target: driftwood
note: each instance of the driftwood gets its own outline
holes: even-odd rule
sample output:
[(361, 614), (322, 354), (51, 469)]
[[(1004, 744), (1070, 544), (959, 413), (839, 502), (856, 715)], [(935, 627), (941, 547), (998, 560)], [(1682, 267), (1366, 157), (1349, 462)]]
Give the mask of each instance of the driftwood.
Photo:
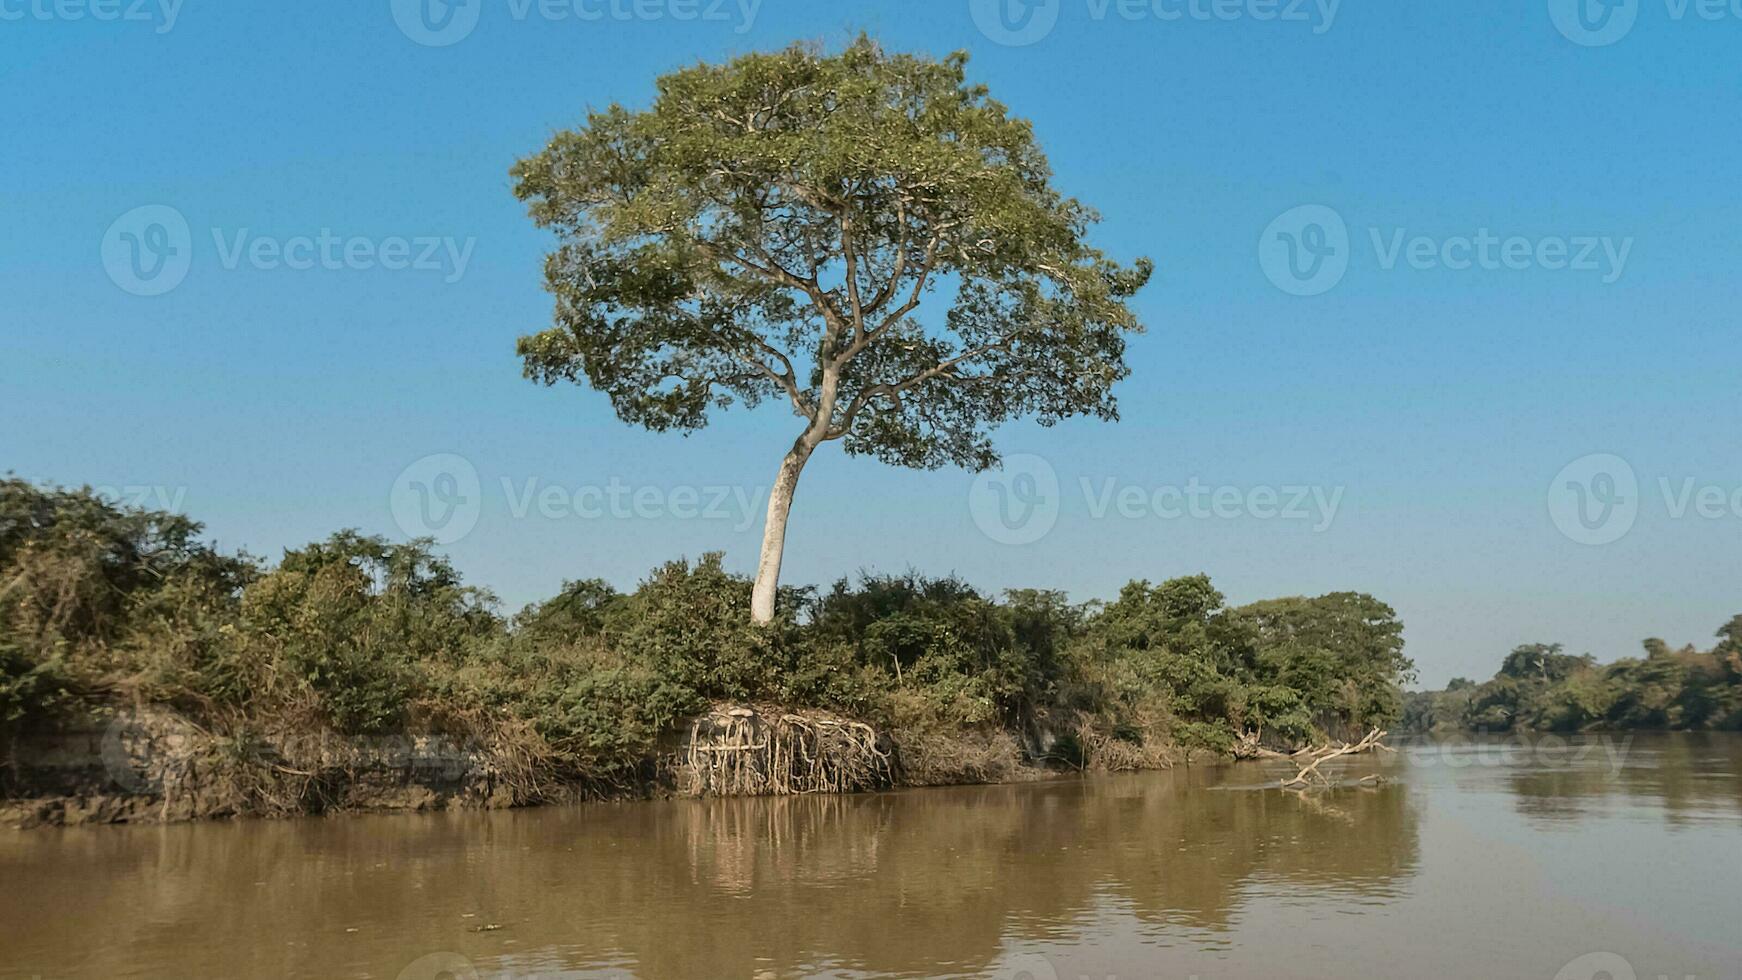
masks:
[[(1282, 787), (1287, 788), (1309, 785), (1314, 779), (1328, 787), (1332, 781), (1318, 769), (1325, 761), (1372, 751), (1393, 751), (1382, 742), (1388, 733), (1375, 727), (1357, 743), (1345, 742), (1305, 748), (1292, 754), (1285, 754), (1266, 751), (1261, 754), (1269, 758), (1284, 758), (1295, 763), (1299, 770), (1295, 776), (1281, 781)], [(1377, 779), (1370, 776), (1364, 779)]]

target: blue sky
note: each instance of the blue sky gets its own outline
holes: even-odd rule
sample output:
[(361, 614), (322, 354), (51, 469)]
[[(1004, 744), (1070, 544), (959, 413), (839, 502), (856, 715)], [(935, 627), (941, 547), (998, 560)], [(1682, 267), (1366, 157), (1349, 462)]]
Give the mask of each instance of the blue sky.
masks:
[[(645, 105), (661, 71), (810, 38), (834, 45), (864, 29), (892, 48), (972, 52), (971, 74), (1035, 126), (1063, 189), (1102, 210), (1094, 242), (1117, 257), (1151, 256), (1159, 270), (1137, 305), (1151, 330), (1132, 344), (1120, 424), (1008, 425), (999, 446), (1057, 481), (1043, 535), (984, 532), (986, 483), (960, 471), (908, 472), (826, 449), (803, 476), (789, 540), (785, 581), (817, 584), (860, 569), (953, 571), (984, 587), (1051, 586), (1083, 599), (1112, 595), (1125, 580), (1208, 572), (1233, 601), (1346, 589), (1372, 592), (1399, 609), (1424, 682), (1490, 674), (1513, 644), (1552, 640), (1611, 659), (1650, 636), (1701, 644), (1742, 605), (1742, 427), (1736, 394), (1741, 198), (1736, 191), (1742, 10), (1639, 0), (1601, 33), (1585, 33), (1551, 0), (1462, 3), (1054, 0), (1002, 20), (983, 2), (469, 1), (435, 47), (391, 0), (270, 4), (0, 0), (0, 405), (0, 466), (23, 477), (170, 498), (222, 544), (269, 556), (347, 525), (400, 538), (407, 467), (434, 453), (461, 457), (479, 477), (477, 524), (444, 550), (511, 607), (552, 592), (564, 578), (602, 576), (627, 587), (662, 559), (722, 548), (735, 568), (753, 567), (761, 514), (717, 496), (767, 487), (796, 420), (776, 407), (728, 417), (689, 439), (628, 429), (597, 394), (522, 381), (513, 340), (549, 321), (539, 262), (549, 243), (510, 194), (507, 167), (595, 105)], [(185, 274), (158, 296), (127, 289), (125, 214), (163, 205), (187, 223)], [(1326, 207), (1346, 229), (1331, 288), (1306, 296), (1277, 286), (1275, 258), (1305, 205)], [(1168, 488), (1230, 488), (1223, 514), (1157, 513)], [(1567, 521), (1573, 484), (1613, 502), (1594, 528)], [(1269, 490), (1285, 511), (1294, 487), (1314, 489), (1337, 510), (1265, 516)], [(630, 503), (587, 510), (615, 485)]]

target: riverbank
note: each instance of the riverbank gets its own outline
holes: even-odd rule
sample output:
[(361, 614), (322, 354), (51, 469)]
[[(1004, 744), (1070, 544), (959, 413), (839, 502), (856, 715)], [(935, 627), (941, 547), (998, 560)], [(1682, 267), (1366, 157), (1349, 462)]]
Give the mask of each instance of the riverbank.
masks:
[(117, 506), (96, 494), (0, 480), (0, 800), (24, 822), (167, 819), (368, 809), (503, 806), (644, 795), (797, 793), (1004, 781), (1047, 770), (1162, 768), (1186, 754), (1223, 755), (1248, 746), (1288, 749), (1387, 726), (1398, 714), (1411, 670), (1394, 611), (1370, 595), (1343, 592), (1230, 605), (1205, 575), (1128, 583), (1112, 601), (1072, 602), (1061, 592), (1033, 588), (985, 593), (954, 577), (873, 574), (782, 592), (772, 624), (750, 621), (752, 583), (714, 554), (662, 564), (629, 592), (597, 579), (566, 582), (556, 596), (505, 615), (493, 594), (472, 585), (426, 540), (398, 543), (348, 530), (285, 553), (276, 564), (214, 549), (186, 516)]
[[(604, 800), (842, 794), (904, 787), (1027, 781), (1076, 770), (1028, 757), (1010, 733), (994, 730), (958, 733), (943, 743), (903, 745), (868, 724), (821, 712), (721, 704), (673, 729), (639, 769), (642, 779), (606, 783), (537, 779), (528, 764), (503, 745), (458, 740), (438, 735), (358, 737), (332, 733), (261, 733), (244, 742), (214, 734), (175, 714), (159, 710), (75, 719), (12, 741), (0, 806), (0, 826), (16, 829), (94, 824), (164, 823), (232, 818), (510, 808)], [(1172, 768), (1174, 755), (1158, 750), (1148, 761), (1152, 768)]]
[(1409, 731), (1427, 733), (1532, 731), (1550, 733), (1601, 732), (1742, 731), (1742, 615), (1736, 615), (1716, 631), (1717, 644), (1705, 651), (1690, 645), (1677, 649), (1657, 637), (1642, 641), (1643, 656), (1600, 665), (1592, 656), (1567, 654), (1561, 644), (1526, 644), (1513, 649), (1492, 678), (1482, 683), (1455, 677), (1443, 691), (1412, 692), (1405, 698), (1402, 726)]

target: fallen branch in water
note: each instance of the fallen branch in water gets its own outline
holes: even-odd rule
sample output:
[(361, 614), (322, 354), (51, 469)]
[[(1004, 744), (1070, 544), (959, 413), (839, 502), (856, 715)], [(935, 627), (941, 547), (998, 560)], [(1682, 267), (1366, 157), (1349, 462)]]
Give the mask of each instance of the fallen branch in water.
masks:
[(1319, 769), (1320, 765), (1329, 760), (1372, 751), (1392, 751), (1383, 742), (1387, 732), (1374, 727), (1363, 739), (1356, 743), (1343, 742), (1334, 746), (1329, 744), (1318, 748), (1305, 749), (1286, 757), (1295, 762), (1300, 771), (1292, 778), (1283, 780), (1281, 784), (1284, 788), (1305, 785), (1315, 778), (1326, 786), (1330, 785), (1330, 780)]

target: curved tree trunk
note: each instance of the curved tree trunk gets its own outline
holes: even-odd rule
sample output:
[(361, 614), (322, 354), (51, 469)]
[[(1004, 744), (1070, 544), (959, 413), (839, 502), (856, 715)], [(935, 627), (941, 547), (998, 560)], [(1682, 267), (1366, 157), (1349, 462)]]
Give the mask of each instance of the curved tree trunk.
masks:
[(808, 438), (801, 438), (783, 460), (775, 482), (770, 491), (761, 552), (752, 597), (752, 621), (758, 624), (767, 624), (773, 620), (786, 531), (795, 489), (801, 472), (815, 447)]

